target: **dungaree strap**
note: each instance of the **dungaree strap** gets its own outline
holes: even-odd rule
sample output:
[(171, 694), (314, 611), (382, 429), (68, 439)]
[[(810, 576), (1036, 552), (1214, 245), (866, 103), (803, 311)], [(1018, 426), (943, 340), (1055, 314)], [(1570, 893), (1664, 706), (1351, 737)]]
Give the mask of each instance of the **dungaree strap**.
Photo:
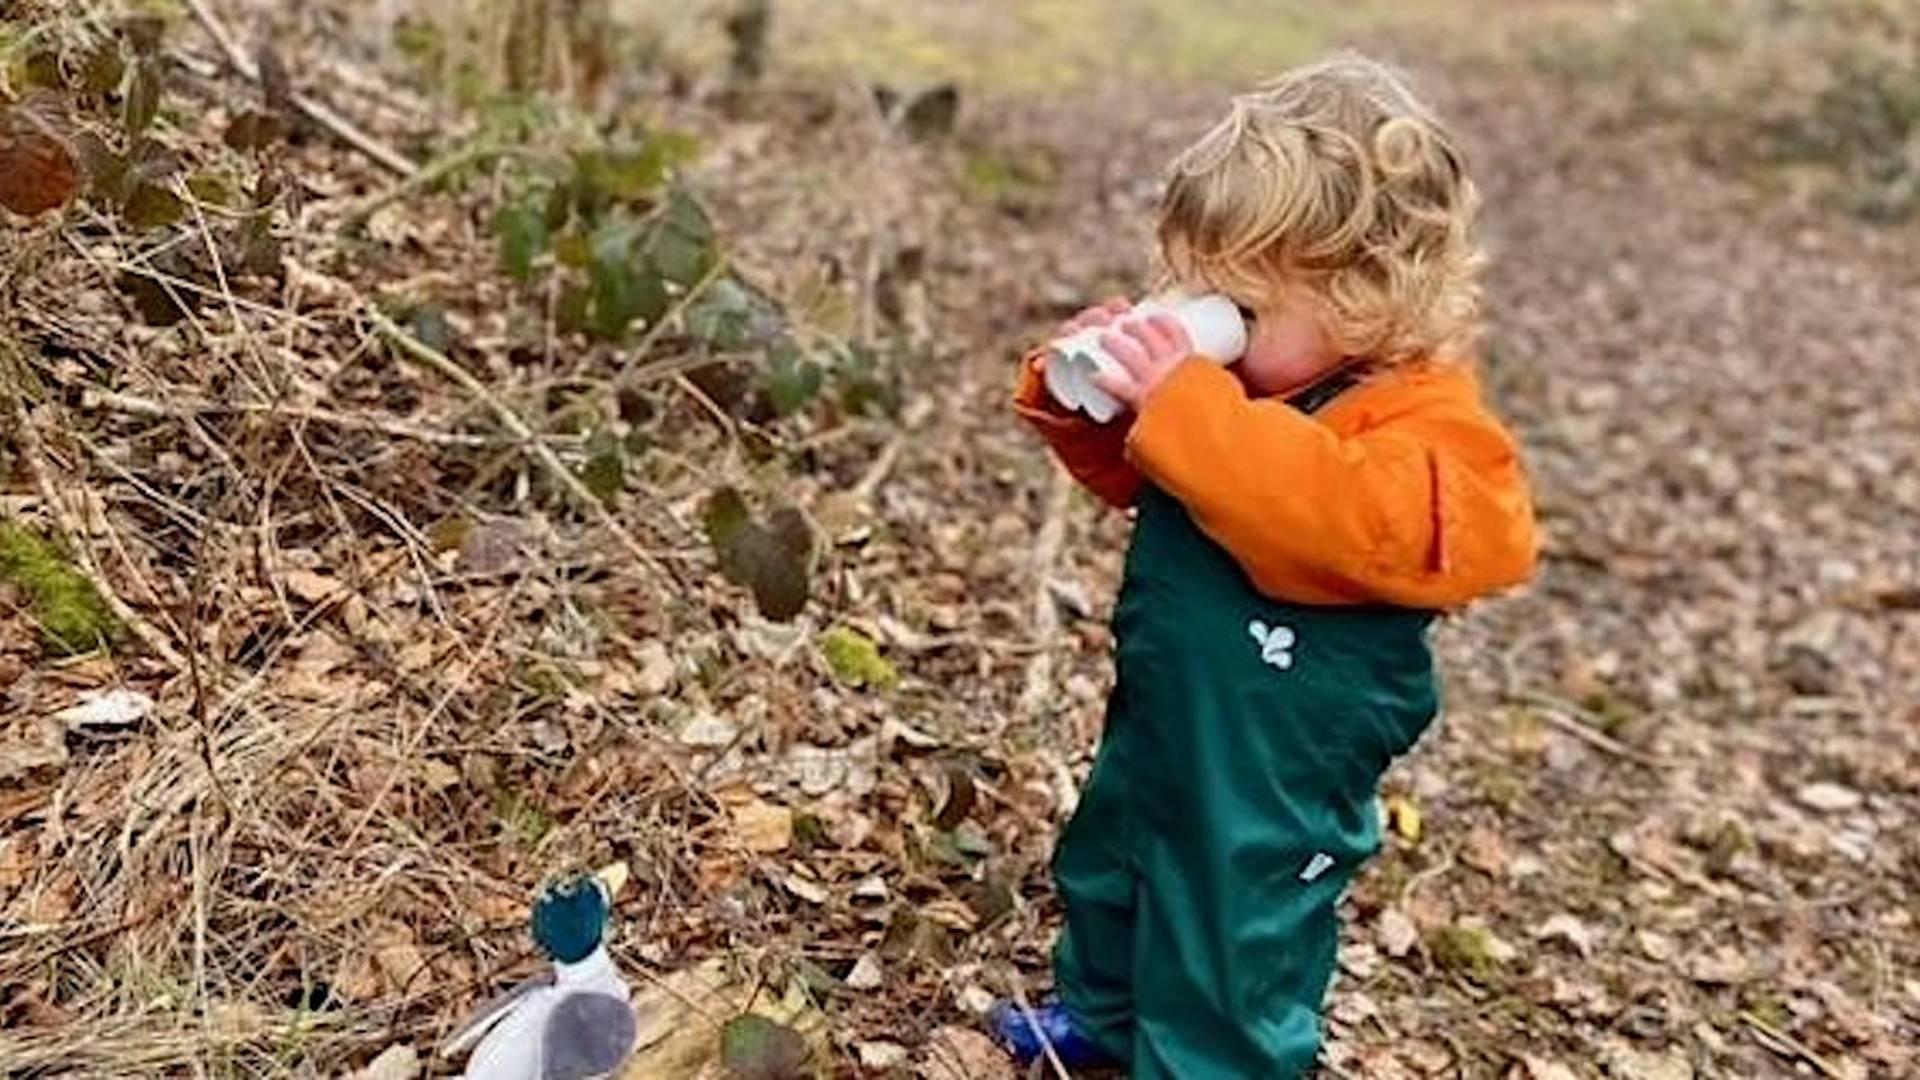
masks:
[(1364, 376), (1366, 367), (1365, 363), (1348, 363), (1287, 398), (1285, 403), (1303, 413), (1312, 414), (1324, 407), (1340, 395), (1358, 384)]

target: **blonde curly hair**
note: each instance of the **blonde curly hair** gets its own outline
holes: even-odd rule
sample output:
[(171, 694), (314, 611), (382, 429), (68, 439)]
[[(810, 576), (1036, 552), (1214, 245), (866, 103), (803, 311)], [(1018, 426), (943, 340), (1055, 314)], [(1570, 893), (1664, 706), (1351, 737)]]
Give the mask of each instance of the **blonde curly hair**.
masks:
[(1255, 308), (1302, 287), (1325, 308), (1327, 330), (1344, 353), (1385, 364), (1466, 353), (1479, 333), (1482, 254), (1471, 233), (1479, 197), (1450, 134), (1397, 70), (1362, 55), (1347, 53), (1298, 69), (1232, 101), (1229, 115), (1173, 161), (1160, 207), (1158, 234), (1164, 272), (1172, 281), (1203, 285)]

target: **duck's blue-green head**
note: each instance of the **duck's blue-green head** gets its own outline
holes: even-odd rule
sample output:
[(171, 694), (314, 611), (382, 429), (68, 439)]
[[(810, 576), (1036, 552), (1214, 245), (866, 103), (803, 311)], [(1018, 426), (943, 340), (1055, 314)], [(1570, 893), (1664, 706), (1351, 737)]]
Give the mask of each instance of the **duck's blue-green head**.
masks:
[(605, 887), (594, 875), (576, 874), (553, 883), (544, 889), (534, 903), (532, 919), (533, 934), (538, 944), (553, 960), (563, 963), (575, 963), (589, 956), (602, 943), (611, 903)]

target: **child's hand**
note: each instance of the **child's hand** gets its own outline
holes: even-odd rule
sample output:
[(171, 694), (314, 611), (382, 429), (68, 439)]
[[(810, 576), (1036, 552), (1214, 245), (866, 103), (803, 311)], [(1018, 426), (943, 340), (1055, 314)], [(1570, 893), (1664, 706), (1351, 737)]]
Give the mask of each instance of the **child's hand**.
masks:
[(1085, 309), (1063, 323), (1056, 336), (1067, 337), (1090, 327), (1110, 325), (1133, 306), (1133, 302), (1124, 296), (1116, 296), (1103, 301), (1099, 304)]
[(1193, 354), (1194, 347), (1184, 326), (1171, 315), (1155, 315), (1148, 318), (1125, 320), (1118, 325), (1118, 332), (1104, 334), (1100, 340), (1108, 354), (1120, 363), (1121, 371), (1099, 371), (1092, 376), (1095, 385), (1137, 412), (1153, 391), (1172, 371)]

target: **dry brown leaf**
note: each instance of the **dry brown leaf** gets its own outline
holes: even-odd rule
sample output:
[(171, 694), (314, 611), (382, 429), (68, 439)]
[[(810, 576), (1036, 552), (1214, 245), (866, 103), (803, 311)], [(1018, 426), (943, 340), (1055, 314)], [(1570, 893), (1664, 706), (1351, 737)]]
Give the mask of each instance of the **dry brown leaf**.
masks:
[(785, 851), (791, 845), (793, 837), (793, 815), (789, 809), (756, 799), (732, 806), (730, 811), (735, 829), (743, 845), (750, 851), (764, 854)]

